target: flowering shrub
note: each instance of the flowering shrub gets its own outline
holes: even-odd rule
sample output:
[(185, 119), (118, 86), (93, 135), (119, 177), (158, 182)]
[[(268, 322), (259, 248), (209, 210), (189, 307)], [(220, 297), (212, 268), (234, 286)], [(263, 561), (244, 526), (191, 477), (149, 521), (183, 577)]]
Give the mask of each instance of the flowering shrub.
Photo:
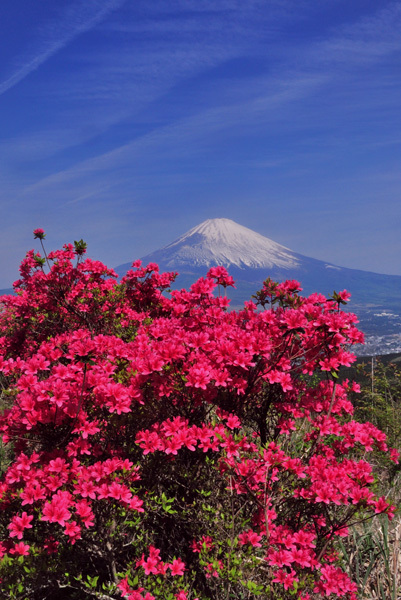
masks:
[[(73, 598), (199, 600), (227, 598), (335, 598), (356, 599), (357, 588), (342, 569), (337, 540), (347, 536), (350, 524), (385, 512), (391, 519), (395, 507), (374, 493), (374, 476), (366, 456), (375, 449), (398, 461), (397, 450), (387, 448), (386, 436), (370, 423), (355, 423), (349, 393), (358, 391), (355, 383), (337, 383), (337, 370), (355, 359), (349, 347), (362, 341), (355, 316), (340, 309), (350, 296), (344, 291), (328, 299), (318, 293), (304, 299), (297, 281), (278, 283), (266, 280), (262, 290), (239, 311), (228, 311), (228, 298), (212, 295), (217, 286), (228, 287), (234, 283), (223, 267), (214, 267), (188, 290), (168, 291), (176, 273), (159, 274), (157, 265), (142, 266), (139, 260), (119, 283), (113, 270), (85, 257), (86, 245), (81, 241), (43, 256), (30, 250), (20, 267), (21, 279), (14, 284), (16, 295), (1, 297), (0, 328), (0, 371), (2, 387), (0, 429), (4, 446), (0, 487), (0, 590), (9, 599)], [(43, 245), (44, 231), (33, 232)]]

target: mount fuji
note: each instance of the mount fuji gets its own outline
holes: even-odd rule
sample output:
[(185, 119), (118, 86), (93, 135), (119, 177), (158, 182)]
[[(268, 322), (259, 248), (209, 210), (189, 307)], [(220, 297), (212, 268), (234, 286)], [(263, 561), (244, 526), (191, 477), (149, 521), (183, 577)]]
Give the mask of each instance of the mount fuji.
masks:
[(259, 234), (228, 219), (210, 219), (193, 228), (178, 239), (162, 249), (154, 252), (145, 258), (154, 258), (153, 262), (161, 261), (172, 267), (209, 267), (219, 265), (230, 267), (258, 269), (269, 269), (276, 267), (286, 269), (299, 267), (299, 261), (291, 250)]
[[(252, 230), (225, 218), (206, 220), (166, 246), (142, 257), (143, 265), (152, 262), (157, 263), (162, 271), (175, 271), (179, 273), (175, 287), (188, 287), (198, 278), (205, 275), (210, 266), (224, 265), (236, 281), (236, 290), (230, 290), (231, 306), (237, 308), (261, 287), (267, 277), (280, 281), (287, 279), (296, 279), (300, 281), (305, 295), (315, 292), (330, 294), (345, 288), (353, 295), (349, 308), (359, 316), (363, 330), (371, 341), (366, 351), (401, 351), (401, 276), (393, 276), (342, 267), (302, 255)], [(115, 269), (120, 276), (130, 269), (132, 263), (125, 263)]]

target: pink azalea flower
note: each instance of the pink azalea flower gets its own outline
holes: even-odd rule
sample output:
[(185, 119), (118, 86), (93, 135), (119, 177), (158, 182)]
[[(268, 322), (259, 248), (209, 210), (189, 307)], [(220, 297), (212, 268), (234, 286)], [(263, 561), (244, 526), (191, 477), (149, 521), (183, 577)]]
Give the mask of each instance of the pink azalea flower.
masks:
[(29, 550), (30, 546), (26, 544), (25, 544), (21, 541), (12, 548), (9, 550), (10, 554), (17, 554), (22, 556), (26, 556), (29, 554)]
[(45, 233), (43, 229), (39, 228), (38, 228), (33, 231), (34, 235), (34, 239), (39, 239), (43, 240), (45, 237)]
[(51, 522), (58, 523), (62, 526), (65, 526), (65, 522), (69, 520), (71, 516), (71, 514), (68, 509), (66, 503), (58, 502), (53, 500), (52, 502), (47, 502), (43, 508), (41, 520)]
[(17, 537), (18, 539), (22, 539), (24, 529), (28, 528), (32, 528), (31, 522), (33, 519), (33, 515), (29, 515), (24, 511), (21, 516), (15, 516), (12, 520), (8, 527), (10, 530), (10, 537)]
[(170, 566), (171, 574), (174, 576), (179, 575), (177, 576), (181, 576), (184, 575), (185, 567), (185, 563), (178, 558), (179, 559), (174, 559), (172, 563), (168, 566)]

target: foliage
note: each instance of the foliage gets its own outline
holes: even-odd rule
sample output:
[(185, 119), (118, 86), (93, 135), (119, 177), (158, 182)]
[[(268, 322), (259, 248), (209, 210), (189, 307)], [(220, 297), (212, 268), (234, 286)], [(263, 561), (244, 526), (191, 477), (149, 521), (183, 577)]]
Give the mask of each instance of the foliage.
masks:
[[(338, 369), (354, 360), (349, 346), (362, 341), (354, 316), (339, 309), (349, 296), (344, 290), (328, 299), (318, 294), (303, 299), (298, 282), (275, 283), (267, 279), (261, 291), (239, 311), (228, 311), (229, 300), (213, 290), (234, 284), (223, 267), (214, 267), (188, 290), (166, 292), (176, 274), (160, 274), (154, 263), (143, 268), (138, 260), (119, 283), (113, 270), (84, 256), (87, 246), (81, 241), (43, 256), (30, 250), (21, 266), (21, 279), (14, 284), (17, 296), (3, 296), (0, 317), (0, 365), (3, 412), (0, 428), (5, 446), (0, 484), (0, 590), (11, 599), (77, 598), (185, 599), (270, 599), (340, 597), (353, 600), (357, 589), (342, 568), (339, 540), (346, 538), (350, 525), (379, 514), (391, 519), (395, 507), (374, 493), (374, 477), (366, 456), (375, 449), (398, 461), (398, 451), (388, 449), (385, 434), (372, 424), (355, 422), (348, 394), (358, 386), (337, 380)], [(43, 245), (44, 232), (36, 229), (35, 235)], [(319, 382), (314, 375), (323, 372), (328, 376)]]
[[(401, 593), (401, 554), (400, 550), (401, 522), (399, 514), (390, 524), (381, 514), (370, 521), (355, 525), (350, 531), (350, 536), (340, 544), (347, 570), (358, 584), (362, 598), (369, 600), (397, 600)], [(363, 362), (356, 367), (354, 375), (360, 381), (361, 393), (356, 397), (354, 417), (363, 422), (369, 421), (386, 433), (388, 443), (399, 448), (401, 444), (400, 400), (401, 396), (401, 372), (397, 361), (386, 356), (382, 358), (374, 357), (368, 363)], [(386, 454), (373, 452), (370, 460), (376, 479), (375, 489), (387, 495), (391, 494), (398, 505), (401, 499), (400, 473), (400, 464), (392, 462)]]
[(344, 542), (340, 542), (340, 548), (347, 563), (349, 572), (353, 573), (362, 597), (371, 600), (398, 600), (401, 592), (401, 550), (400, 546), (401, 534), (401, 521), (399, 516), (390, 524), (385, 516), (379, 515), (369, 522), (354, 526), (349, 537)]
[[(372, 363), (362, 363), (357, 369), (361, 384), (361, 393), (355, 403), (355, 416), (361, 421), (369, 421), (386, 433), (388, 443), (396, 447), (401, 447), (401, 372), (400, 365), (393, 361), (387, 362), (379, 358), (372, 358)], [(382, 456), (378, 456), (377, 460), (383, 475), (387, 475), (385, 484), (392, 483), (400, 470), (400, 465), (391, 463)]]

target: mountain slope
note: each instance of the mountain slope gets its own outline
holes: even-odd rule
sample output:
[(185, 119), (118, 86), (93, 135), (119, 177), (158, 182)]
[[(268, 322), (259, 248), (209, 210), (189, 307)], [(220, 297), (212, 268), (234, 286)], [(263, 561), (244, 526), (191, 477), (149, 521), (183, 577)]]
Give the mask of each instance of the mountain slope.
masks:
[[(401, 276), (392, 276), (341, 267), (336, 265), (301, 255), (259, 234), (228, 219), (209, 219), (186, 233), (168, 245), (149, 254), (142, 258), (143, 263), (155, 262), (164, 270), (179, 272), (178, 284), (184, 285), (182, 280), (186, 276), (197, 277), (204, 275), (211, 266), (224, 265), (239, 283), (248, 282), (260, 287), (268, 276), (278, 280), (295, 278), (301, 282), (305, 293), (320, 292), (327, 294), (348, 286), (356, 301), (364, 303), (401, 303)], [(131, 267), (131, 263), (126, 263), (115, 268), (119, 275), (123, 274)]]
[(209, 219), (191, 230), (167, 246), (147, 256), (146, 259), (152, 258), (152, 262), (157, 262), (158, 257), (163, 263), (175, 268), (183, 266), (209, 267), (215, 265), (234, 266), (240, 268), (271, 268), (275, 266), (285, 269), (295, 268), (299, 265), (294, 253), (287, 248), (259, 234), (228, 219)]
[[(401, 276), (393, 276), (346, 268), (301, 255), (259, 234), (228, 219), (209, 219), (192, 229), (170, 244), (143, 257), (143, 263), (156, 262), (162, 271), (177, 271), (179, 275), (175, 287), (188, 287), (199, 277), (204, 275), (211, 266), (224, 265), (236, 281), (236, 289), (229, 292), (232, 306), (239, 306), (261, 287), (267, 277), (280, 281), (287, 279), (296, 279), (301, 282), (304, 294), (319, 292), (326, 294), (346, 289), (352, 293), (350, 309), (357, 313), (360, 318), (363, 330), (374, 337), (394, 335), (396, 347), (392, 346), (390, 350), (401, 351)], [(117, 274), (122, 275), (131, 267), (131, 263), (126, 263), (116, 268)]]

